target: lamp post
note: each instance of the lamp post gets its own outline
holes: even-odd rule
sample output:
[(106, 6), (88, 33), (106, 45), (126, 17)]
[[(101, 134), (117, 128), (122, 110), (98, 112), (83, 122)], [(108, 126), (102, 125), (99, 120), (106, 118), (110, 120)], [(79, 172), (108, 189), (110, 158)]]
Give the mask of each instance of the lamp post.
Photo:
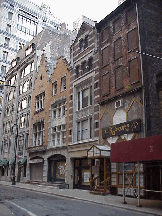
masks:
[[(18, 127), (17, 116), (16, 117), (16, 123), (14, 124), (16, 127), (15, 143), (14, 146), (14, 158), (13, 169), (12, 184), (12, 185), (16, 185), (16, 178), (15, 180), (16, 176), (15, 178), (16, 163), (16, 151), (18, 140)], [(5, 84), (4, 86), (8, 87), (12, 87), (16, 89), (16, 86), (12, 85)], [(19, 115), (18, 114), (18, 106), (17, 109), (16, 115)]]

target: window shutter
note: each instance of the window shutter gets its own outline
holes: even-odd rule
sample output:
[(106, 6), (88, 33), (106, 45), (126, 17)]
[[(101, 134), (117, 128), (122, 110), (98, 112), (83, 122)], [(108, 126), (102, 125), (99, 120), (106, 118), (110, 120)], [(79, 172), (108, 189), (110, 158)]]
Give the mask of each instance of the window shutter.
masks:
[(114, 34), (121, 30), (121, 19), (119, 19), (115, 21), (114, 24)]
[(102, 76), (102, 95), (106, 95), (110, 93), (110, 80), (109, 73), (105, 74)]
[(116, 83), (116, 90), (121, 89), (123, 86), (123, 82), (122, 71), (122, 67), (120, 67), (116, 69), (115, 72), (115, 77), (116, 81), (115, 79)]
[(110, 60), (109, 57), (109, 47), (106, 47), (106, 48), (102, 50), (102, 65), (104, 66), (108, 64)]
[(129, 23), (133, 21), (135, 18), (136, 20), (136, 12), (135, 7), (133, 8), (127, 12), (127, 23)]
[(137, 42), (137, 28), (135, 28), (135, 29), (129, 32), (128, 35), (128, 50), (132, 50), (132, 49), (136, 48), (138, 43)]
[(136, 58), (137, 59), (133, 59), (133, 60), (129, 62), (129, 66), (130, 78), (131, 83), (133, 83), (139, 81), (139, 72), (138, 63), (138, 59)]
[(110, 38), (110, 29), (108, 27), (106, 28), (102, 31), (102, 42), (103, 42)]
[(122, 55), (122, 42), (121, 38), (119, 39), (116, 41), (115, 41), (114, 46), (115, 52), (115, 56), (114, 54), (115, 59), (117, 59), (121, 57)]

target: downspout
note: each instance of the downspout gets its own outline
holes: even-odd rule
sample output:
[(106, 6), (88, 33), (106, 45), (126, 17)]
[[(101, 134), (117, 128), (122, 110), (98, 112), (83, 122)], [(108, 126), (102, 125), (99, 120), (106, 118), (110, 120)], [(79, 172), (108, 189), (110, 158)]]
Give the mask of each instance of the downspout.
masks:
[(146, 113), (145, 109), (146, 109), (145, 92), (144, 80), (143, 67), (142, 55), (141, 52), (142, 54), (141, 47), (141, 40), (140, 36), (139, 23), (139, 16), (137, 2), (136, 4), (136, 9), (137, 17), (138, 33), (139, 45), (140, 57), (141, 67), (142, 83), (142, 89), (143, 105), (143, 117), (144, 133), (144, 137), (146, 137), (146, 124), (147, 126), (146, 119)]

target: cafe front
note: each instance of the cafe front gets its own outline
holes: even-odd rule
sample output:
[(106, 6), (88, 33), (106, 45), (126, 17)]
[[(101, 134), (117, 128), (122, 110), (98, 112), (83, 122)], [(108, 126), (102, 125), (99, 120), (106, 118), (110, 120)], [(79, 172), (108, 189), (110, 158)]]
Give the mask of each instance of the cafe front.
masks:
[[(141, 138), (124, 142), (116, 143), (111, 144), (111, 162), (118, 165), (118, 169), (121, 172), (116, 172), (116, 179), (118, 176), (118, 185), (115, 185), (119, 191), (119, 184), (121, 185), (121, 189), (123, 192), (123, 186), (126, 192), (128, 185), (132, 187), (135, 196), (139, 196), (137, 195), (140, 194), (140, 196), (145, 196), (145, 198), (162, 199), (162, 135), (158, 135), (144, 138)], [(132, 164), (134, 164), (134, 171), (130, 172)], [(124, 183), (123, 181), (124, 178)]]

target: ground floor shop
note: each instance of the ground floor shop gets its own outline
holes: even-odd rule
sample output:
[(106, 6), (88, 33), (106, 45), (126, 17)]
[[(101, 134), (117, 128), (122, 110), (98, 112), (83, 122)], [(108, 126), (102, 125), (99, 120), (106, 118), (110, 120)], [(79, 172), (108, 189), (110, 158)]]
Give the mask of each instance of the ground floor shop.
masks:
[(48, 182), (65, 182), (65, 178), (66, 162), (66, 157), (63, 155), (59, 154), (55, 154), (48, 158)]
[[(111, 177), (112, 181), (112, 186), (116, 191), (117, 194), (123, 195), (123, 186), (125, 189), (125, 195), (138, 196), (138, 187), (140, 195), (141, 196), (148, 198), (158, 199), (162, 199), (162, 142), (162, 138), (161, 134), (156, 136), (136, 139), (137, 140), (131, 140), (123, 142), (111, 144), (111, 169), (112, 173)], [(124, 178), (124, 184), (122, 183)]]
[(32, 158), (31, 160), (30, 158), (29, 164), (30, 176), (30, 180), (33, 181), (43, 181), (43, 158)]

